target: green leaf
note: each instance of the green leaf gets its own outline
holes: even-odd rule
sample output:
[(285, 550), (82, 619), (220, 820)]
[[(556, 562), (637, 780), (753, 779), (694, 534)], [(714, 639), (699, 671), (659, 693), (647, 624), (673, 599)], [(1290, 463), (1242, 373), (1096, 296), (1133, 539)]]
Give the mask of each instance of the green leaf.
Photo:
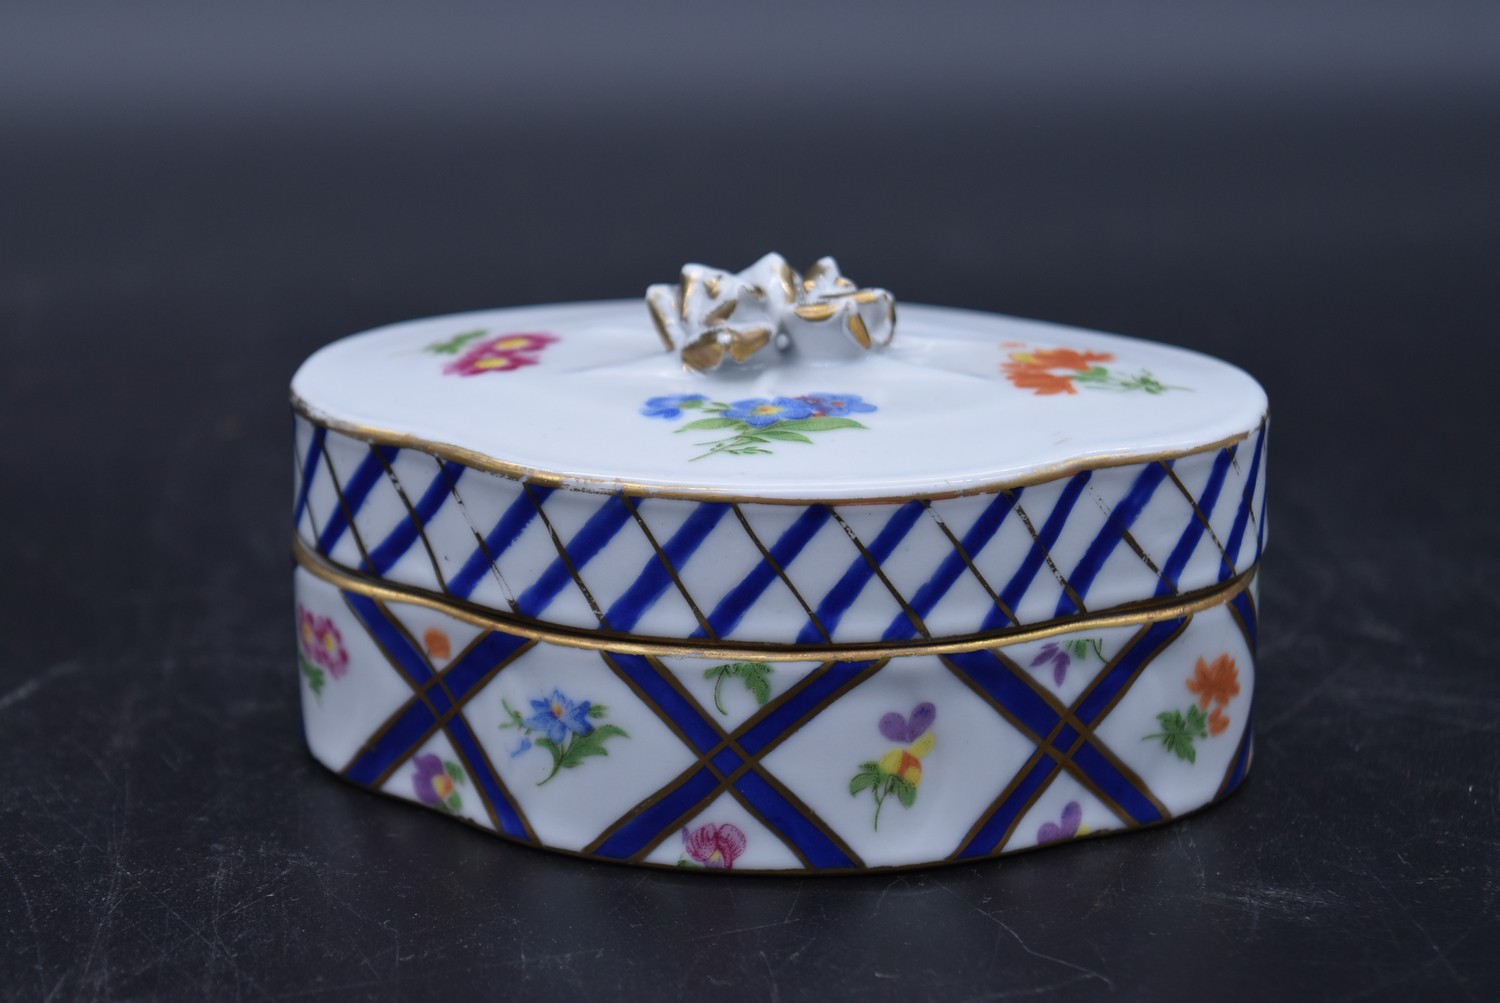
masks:
[(1081, 382), (1100, 382), (1107, 381), (1110, 377), (1108, 370), (1103, 367), (1095, 366), (1087, 370), (1074, 374), (1074, 379)]
[(466, 783), (466, 779), (464, 771), (456, 762), (450, 761), (445, 761), (444, 765), (445, 771), (457, 784), (461, 785)]
[(563, 760), (563, 750), (554, 742), (550, 739), (545, 737), (540, 737), (534, 740), (535, 745), (546, 750), (553, 756), (554, 766), (553, 772), (560, 768)]
[(742, 420), (717, 417), (695, 420), (675, 430), (680, 433), (691, 430), (717, 429), (726, 428), (747, 427)]
[(527, 728), (521, 715), (510, 706), (506, 700), (502, 697), (502, 707), (504, 711), (510, 719), (508, 722), (499, 724), (498, 728), (502, 730), (512, 728), (516, 728), (526, 733), (530, 734), (530, 729)]
[(894, 792), (902, 805), (908, 808), (912, 807), (916, 799), (917, 789), (915, 785), (899, 777), (892, 777), (896, 782)]
[(604, 743), (608, 738), (618, 736), (629, 737), (627, 733), (616, 725), (606, 724), (584, 735), (575, 736), (569, 743), (560, 760), (560, 767), (565, 768), (575, 768), (586, 758), (596, 756), (608, 756), (607, 751), (604, 747)]
[(720, 676), (731, 676), (735, 674), (733, 664), (722, 664), (704, 670), (703, 677), (706, 679), (713, 679)]
[(677, 405), (681, 410), (700, 409), (705, 407), (706, 402), (701, 400), (686, 400), (681, 402)]
[(745, 684), (755, 697), (758, 705), (763, 706), (768, 702), (771, 696), (771, 688), (764, 674), (750, 674), (745, 677)]
[(426, 347), (427, 351), (439, 354), (457, 354), (464, 345), (471, 341), (483, 336), (487, 332), (481, 329), (468, 332), (457, 335), (448, 340), (431, 344)]
[(460, 811), (462, 807), (462, 802), (460, 797), (456, 792), (449, 797), (445, 803), (448, 809), (455, 812)]
[(813, 440), (798, 432), (774, 428), (770, 428), (765, 430), (760, 434), (770, 439), (774, 439), (784, 441), (807, 443), (811, 444)]
[(608, 709), (606, 705), (598, 704), (591, 705), (587, 716), (592, 719), (599, 719), (604, 717), (608, 714)]
[(309, 686), (319, 700), (321, 699), (321, 692), (326, 680), (326, 676), (323, 670), (309, 661), (305, 656), (298, 655), (302, 673), (307, 679)]
[(1176, 710), (1162, 712), (1156, 716), (1162, 727), (1162, 732), (1146, 736), (1143, 740), (1160, 739), (1164, 748), (1189, 763), (1196, 763), (1195, 739), (1208, 737), (1206, 725), (1208, 717), (1195, 705), (1191, 705), (1186, 715)]
[(868, 772), (861, 772), (854, 777), (850, 782), (849, 789), (851, 796), (857, 795), (861, 791), (867, 788), (872, 787), (878, 782), (879, 778), (876, 774)]
[(812, 431), (822, 431), (845, 428), (867, 428), (862, 423), (854, 419), (839, 417), (816, 417), (810, 418), (789, 420), (775, 423), (778, 430)]

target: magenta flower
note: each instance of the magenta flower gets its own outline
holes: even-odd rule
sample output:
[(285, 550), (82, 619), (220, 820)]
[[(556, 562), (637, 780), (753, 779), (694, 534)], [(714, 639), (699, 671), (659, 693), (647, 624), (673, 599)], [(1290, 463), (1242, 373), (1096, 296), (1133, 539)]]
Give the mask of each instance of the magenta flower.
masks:
[(712, 869), (732, 869), (734, 861), (744, 852), (747, 842), (745, 834), (735, 825), (727, 823), (718, 825), (707, 823), (695, 829), (683, 828), (683, 841), (687, 856), (703, 866)]
[(336, 679), (344, 678), (348, 670), (349, 656), (343, 644), (340, 632), (329, 617), (316, 615), (298, 604), (299, 638), (305, 654), (313, 663), (326, 669)]
[(506, 371), (536, 364), (540, 361), (537, 355), (550, 344), (558, 340), (555, 336), (543, 333), (512, 333), (497, 336), (478, 343), (467, 349), (462, 356), (445, 366), (443, 371), (449, 375), (472, 376), (490, 372)]

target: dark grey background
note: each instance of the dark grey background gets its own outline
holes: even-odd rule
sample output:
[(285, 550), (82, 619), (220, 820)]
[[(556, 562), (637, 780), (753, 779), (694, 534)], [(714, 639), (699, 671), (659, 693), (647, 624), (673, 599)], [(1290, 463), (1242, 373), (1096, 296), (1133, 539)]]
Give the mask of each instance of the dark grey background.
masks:
[[(1487, 3), (794, 4), (777, 1), (731, 8), (701, 4), (40, 4), (0, 6), (0, 815), (0, 996), (17, 999), (301, 999), (643, 997), (973, 999), (1492, 999), (1500, 994), (1500, 712), (1494, 632), (1500, 589), (1494, 434), (1500, 155), (1500, 7)], [(904, 298), (1043, 317), (1184, 344), (1232, 359), (1263, 379), (1273, 400), (1273, 539), (1265, 571), (1258, 753), (1249, 785), (1222, 807), (1159, 830), (970, 867), (862, 879), (718, 881), (584, 863), (511, 846), (345, 786), (316, 768), (301, 747), (289, 618), (287, 380), (301, 357), (333, 337), (407, 316), (537, 301), (634, 295), (690, 258), (738, 267), (774, 247), (800, 263), (833, 252), (852, 275)]]

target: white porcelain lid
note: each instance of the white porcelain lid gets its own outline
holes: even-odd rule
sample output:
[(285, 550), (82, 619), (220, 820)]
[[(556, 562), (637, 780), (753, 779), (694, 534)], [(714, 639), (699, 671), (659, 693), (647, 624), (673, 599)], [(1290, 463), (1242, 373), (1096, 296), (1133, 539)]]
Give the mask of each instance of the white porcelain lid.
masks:
[(291, 387), (300, 407), (321, 423), (371, 438), (420, 446), (510, 474), (581, 489), (696, 498), (845, 500), (937, 496), (1037, 482), (1076, 469), (1189, 453), (1245, 435), (1259, 424), (1268, 407), (1263, 389), (1244, 371), (1208, 356), (1155, 343), (1000, 315), (902, 303), (892, 344), (852, 359), (805, 361), (786, 356), (757, 371), (723, 368), (707, 373), (686, 371), (677, 353), (666, 351), (641, 300), (529, 306), (403, 322), (341, 340), (318, 351), (298, 370)]

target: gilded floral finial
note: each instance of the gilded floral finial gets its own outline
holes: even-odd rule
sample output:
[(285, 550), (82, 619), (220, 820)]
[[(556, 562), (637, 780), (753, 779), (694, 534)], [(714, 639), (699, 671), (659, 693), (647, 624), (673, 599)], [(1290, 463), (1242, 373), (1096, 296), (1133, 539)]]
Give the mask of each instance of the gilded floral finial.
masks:
[(737, 365), (764, 365), (771, 356), (760, 351), (773, 344), (780, 351), (820, 358), (853, 357), (890, 343), (895, 327), (895, 299), (886, 289), (862, 289), (841, 274), (835, 259), (825, 256), (800, 276), (779, 254), (769, 254), (738, 274), (696, 264), (684, 265), (679, 283), (649, 286), (645, 300), (656, 328), (668, 351), (679, 351), (686, 367), (700, 372), (714, 370), (727, 361)]

